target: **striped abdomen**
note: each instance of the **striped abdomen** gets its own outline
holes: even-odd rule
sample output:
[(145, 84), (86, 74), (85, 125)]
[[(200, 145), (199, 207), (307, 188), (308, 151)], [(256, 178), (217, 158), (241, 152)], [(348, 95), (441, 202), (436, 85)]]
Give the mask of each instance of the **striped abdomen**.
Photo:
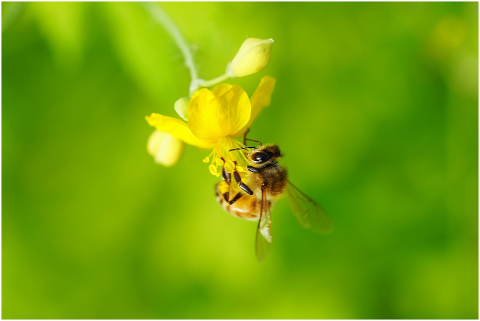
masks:
[(221, 194), (219, 188), (220, 184), (226, 183), (224, 180), (216, 185), (216, 199), (225, 210), (231, 214), (237, 217), (249, 220), (258, 220), (260, 213), (260, 206), (261, 200), (258, 200), (255, 194), (250, 195), (243, 193), (241, 197), (232, 204), (230, 205), (225, 199), (224, 195)]

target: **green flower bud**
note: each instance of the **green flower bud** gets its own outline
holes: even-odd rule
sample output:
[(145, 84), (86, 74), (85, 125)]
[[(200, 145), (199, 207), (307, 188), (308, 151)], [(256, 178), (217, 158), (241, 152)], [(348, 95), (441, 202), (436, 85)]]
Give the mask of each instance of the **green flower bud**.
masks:
[(255, 38), (249, 38), (244, 41), (236, 55), (227, 67), (226, 73), (231, 77), (241, 77), (253, 74), (264, 69), (268, 65), (270, 58), (271, 48), (273, 44), (273, 39), (266, 39), (266, 40)]
[(184, 144), (183, 142), (167, 133), (156, 130), (150, 135), (147, 145), (147, 150), (149, 154), (153, 156), (156, 163), (169, 167), (175, 165), (183, 154)]
[(180, 117), (186, 121), (188, 120), (187, 113), (188, 108), (190, 99), (187, 97), (182, 97), (175, 102), (174, 108), (177, 113)]

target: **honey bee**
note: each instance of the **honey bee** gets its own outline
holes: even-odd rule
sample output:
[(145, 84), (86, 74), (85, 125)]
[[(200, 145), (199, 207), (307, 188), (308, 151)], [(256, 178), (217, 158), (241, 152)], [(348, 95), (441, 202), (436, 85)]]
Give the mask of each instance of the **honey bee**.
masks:
[[(248, 164), (244, 183), (236, 168), (230, 175), (223, 166), (222, 171), (223, 180), (216, 185), (216, 198), (225, 210), (235, 216), (249, 220), (258, 220), (255, 245), (257, 261), (261, 262), (270, 251), (273, 240), (271, 230), (271, 208), (278, 199), (286, 194), (291, 208), (301, 226), (322, 234), (329, 233), (333, 227), (333, 222), (323, 208), (298, 189), (288, 180), (286, 168), (276, 161), (283, 156), (278, 146), (274, 144), (267, 144), (263, 145), (258, 141), (259, 147), (248, 146), (229, 150), (232, 151), (252, 149), (245, 154)], [(232, 174), (238, 186), (238, 192), (232, 197), (231, 192)]]

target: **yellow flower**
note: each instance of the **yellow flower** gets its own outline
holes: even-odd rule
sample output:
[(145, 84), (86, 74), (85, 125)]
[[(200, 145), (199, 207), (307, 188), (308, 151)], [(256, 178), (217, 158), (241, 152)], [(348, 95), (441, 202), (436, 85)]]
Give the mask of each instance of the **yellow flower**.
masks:
[(250, 99), (243, 89), (239, 85), (222, 84), (218, 85), (212, 90), (203, 88), (195, 92), (190, 100), (187, 111), (188, 124), (178, 119), (154, 113), (146, 117), (147, 122), (158, 130), (168, 134), (188, 144), (203, 148), (213, 148), (212, 152), (203, 161), (210, 164), (209, 169), (214, 176), (221, 176), (218, 167), (225, 165), (227, 172), (232, 172), (236, 161), (238, 171), (245, 171), (246, 160), (242, 152), (232, 153), (228, 150), (244, 146), (234, 139), (244, 135), (260, 112), (264, 108), (270, 104), (275, 82), (274, 78), (266, 76), (261, 81), (255, 92)]
[(253, 74), (262, 70), (267, 66), (270, 60), (271, 50), (273, 43), (273, 39), (266, 39), (266, 40), (255, 38), (249, 38), (244, 41), (236, 55), (227, 67), (226, 73), (231, 77), (241, 77)]

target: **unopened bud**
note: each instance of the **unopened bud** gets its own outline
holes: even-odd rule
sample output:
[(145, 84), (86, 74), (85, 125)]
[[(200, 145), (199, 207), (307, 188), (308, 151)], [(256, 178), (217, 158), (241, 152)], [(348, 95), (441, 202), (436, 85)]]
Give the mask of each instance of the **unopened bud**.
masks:
[(188, 118), (187, 113), (190, 99), (186, 97), (182, 97), (175, 102), (174, 108), (177, 113), (180, 117), (186, 121), (188, 120)]
[(269, 63), (271, 52), (271, 48), (273, 44), (273, 39), (266, 39), (266, 40), (255, 38), (249, 38), (244, 41), (236, 55), (227, 67), (226, 73), (231, 77), (241, 77), (256, 73), (264, 69)]
[(149, 154), (153, 156), (156, 163), (169, 167), (176, 164), (180, 158), (183, 152), (184, 146), (183, 142), (167, 133), (162, 132), (156, 129), (150, 136), (147, 145), (147, 150)]

